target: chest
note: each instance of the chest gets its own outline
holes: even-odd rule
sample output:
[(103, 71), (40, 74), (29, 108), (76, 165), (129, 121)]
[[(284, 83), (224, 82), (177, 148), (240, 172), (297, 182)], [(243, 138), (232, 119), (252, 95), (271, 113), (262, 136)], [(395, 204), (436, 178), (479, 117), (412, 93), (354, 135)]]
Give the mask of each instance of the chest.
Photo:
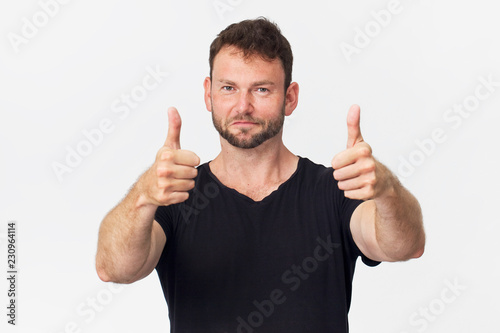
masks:
[[(250, 201), (250, 196), (222, 191), (212, 199), (207, 196), (205, 201), (193, 196), (193, 203), (198, 203), (195, 209), (190, 209), (189, 221), (185, 220), (178, 224), (174, 242), (176, 261), (180, 263), (185, 275), (203, 279), (217, 272), (231, 271), (233, 276), (255, 276), (266, 277), (279, 282), (282, 274), (294, 264), (301, 264), (305, 259), (308, 264), (314, 265), (310, 258), (316, 255), (324, 259), (327, 254), (330, 262), (337, 256), (341, 257), (339, 246), (341, 236), (326, 209), (314, 198), (301, 195), (295, 196), (279, 196), (277, 192), (268, 197), (269, 189), (251, 193), (255, 199), (257, 194), (265, 197), (264, 201)], [(321, 243), (328, 248), (320, 247)]]
[(278, 188), (280, 184), (278, 182), (277, 184), (261, 186), (257, 187), (251, 188), (247, 186), (234, 186), (233, 189), (239, 193), (257, 202), (261, 201), (265, 198), (267, 197), (273, 192), (278, 189)]

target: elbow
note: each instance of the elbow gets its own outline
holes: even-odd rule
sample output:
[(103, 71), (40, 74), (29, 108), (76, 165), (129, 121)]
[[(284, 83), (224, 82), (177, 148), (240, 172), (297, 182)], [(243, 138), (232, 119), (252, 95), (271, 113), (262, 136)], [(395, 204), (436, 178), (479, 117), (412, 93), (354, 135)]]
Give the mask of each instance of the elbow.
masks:
[(98, 276), (101, 281), (105, 282), (109, 282), (121, 284), (130, 284), (136, 281), (138, 280), (136, 279), (127, 279), (116, 275), (111, 273), (106, 267), (105, 265), (100, 265), (97, 261), (96, 263), (96, 271)]
[(388, 260), (386, 261), (393, 262), (400, 262), (407, 261), (411, 259), (415, 259), (419, 258), (423, 255), (424, 251), (424, 248), (420, 248), (416, 250), (411, 252), (402, 253), (398, 253), (392, 256), (388, 256)]
[(118, 281), (113, 265), (109, 259), (101, 252), (98, 251), (95, 258), (95, 269), (98, 276), (101, 281), (105, 282), (122, 283), (121, 281)]
[(104, 282), (113, 282), (109, 275), (107, 274), (105, 270), (101, 269), (97, 269), (97, 274), (101, 281), (102, 280)]
[(414, 257), (412, 258), (419, 258), (424, 254), (425, 248), (426, 239), (425, 232), (422, 230), (420, 238), (418, 244), (417, 249), (414, 254)]
[(97, 261), (96, 264), (96, 271), (99, 278), (101, 280), (104, 282), (114, 282), (110, 275), (103, 266), (104, 265), (100, 265)]
[(416, 249), (414, 250), (410, 259), (416, 259), (422, 257), (425, 251), (425, 235), (423, 232), (421, 237), (419, 241), (416, 246)]
[(410, 258), (415, 259), (420, 258), (424, 253), (425, 247), (423, 246), (421, 247), (415, 251), (412, 257)]
[(421, 241), (415, 243), (411, 246), (407, 246), (401, 247), (390, 254), (387, 254), (388, 260), (386, 261), (392, 262), (396, 262), (407, 261), (411, 259), (415, 259), (419, 258), (424, 254), (425, 248), (425, 237), (423, 237)]
[(103, 260), (98, 257), (100, 256), (96, 256), (96, 260), (95, 265), (96, 272), (100, 280), (104, 282), (110, 282), (119, 283), (110, 271), (109, 266), (110, 265), (106, 265), (106, 264)]

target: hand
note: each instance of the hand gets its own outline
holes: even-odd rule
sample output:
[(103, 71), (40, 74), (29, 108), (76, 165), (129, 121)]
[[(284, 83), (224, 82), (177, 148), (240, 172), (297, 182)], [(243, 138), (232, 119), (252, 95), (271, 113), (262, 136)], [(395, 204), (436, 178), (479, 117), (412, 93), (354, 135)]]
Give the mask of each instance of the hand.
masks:
[(176, 108), (172, 107), (168, 110), (169, 127), (166, 140), (163, 146), (157, 153), (155, 162), (149, 170), (143, 176), (141, 186), (146, 203), (158, 206), (164, 206), (179, 203), (185, 201), (189, 196), (188, 191), (194, 188), (195, 183), (194, 179), (197, 175), (197, 171), (196, 167), (200, 162), (200, 158), (193, 152), (186, 150), (181, 150), (180, 143), (181, 118)]
[(339, 189), (343, 190), (345, 197), (353, 199), (364, 200), (372, 199), (378, 196), (384, 191), (386, 174), (385, 169), (372, 155), (372, 149), (363, 139), (360, 128), (360, 109), (358, 105), (353, 105), (349, 110), (347, 118), (348, 136), (347, 145), (347, 149), (334, 157), (331, 162), (332, 167), (335, 169), (333, 175), (338, 182)]

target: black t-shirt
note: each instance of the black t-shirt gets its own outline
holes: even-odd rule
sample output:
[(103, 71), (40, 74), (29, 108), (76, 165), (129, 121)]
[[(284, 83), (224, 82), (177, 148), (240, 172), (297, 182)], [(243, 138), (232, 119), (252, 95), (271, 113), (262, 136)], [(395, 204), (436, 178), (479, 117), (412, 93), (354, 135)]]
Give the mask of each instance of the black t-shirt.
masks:
[(156, 269), (168, 304), (171, 332), (180, 333), (268, 332), (277, 333), (312, 332), (317, 333), (348, 332), (347, 314), (350, 306), (352, 281), (356, 260), (359, 255), (367, 265), (373, 266), (379, 263), (364, 257), (353, 241), (349, 226), (350, 217), (361, 201), (346, 199), (333, 177), (333, 170), (300, 157), (296, 172), (276, 190), (259, 202), (223, 185), (212, 173), (207, 163), (199, 166), (196, 184), (187, 201), (179, 204), (158, 208), (155, 217), (165, 232), (167, 241)]

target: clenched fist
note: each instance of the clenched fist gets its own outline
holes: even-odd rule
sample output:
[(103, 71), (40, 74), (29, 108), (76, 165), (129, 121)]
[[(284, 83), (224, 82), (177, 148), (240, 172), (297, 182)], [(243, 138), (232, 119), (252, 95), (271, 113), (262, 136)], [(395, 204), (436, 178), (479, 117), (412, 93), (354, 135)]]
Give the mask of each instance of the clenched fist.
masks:
[(347, 149), (335, 156), (331, 162), (332, 167), (335, 169), (333, 175), (338, 182), (339, 189), (344, 190), (344, 196), (352, 199), (365, 200), (373, 199), (377, 197), (388, 187), (389, 171), (372, 156), (372, 148), (363, 139), (360, 128), (360, 109), (358, 105), (353, 105), (349, 110), (347, 118), (348, 136), (347, 145)]
[(195, 183), (194, 179), (197, 175), (197, 171), (196, 166), (200, 164), (200, 159), (194, 152), (180, 149), (180, 140), (181, 118), (176, 108), (172, 107), (168, 111), (169, 126), (166, 140), (163, 146), (157, 153), (155, 162), (151, 167), (143, 176), (141, 180), (141, 191), (146, 204), (152, 204), (158, 206), (165, 206), (182, 202), (188, 199), (189, 196), (188, 191), (194, 188)]

